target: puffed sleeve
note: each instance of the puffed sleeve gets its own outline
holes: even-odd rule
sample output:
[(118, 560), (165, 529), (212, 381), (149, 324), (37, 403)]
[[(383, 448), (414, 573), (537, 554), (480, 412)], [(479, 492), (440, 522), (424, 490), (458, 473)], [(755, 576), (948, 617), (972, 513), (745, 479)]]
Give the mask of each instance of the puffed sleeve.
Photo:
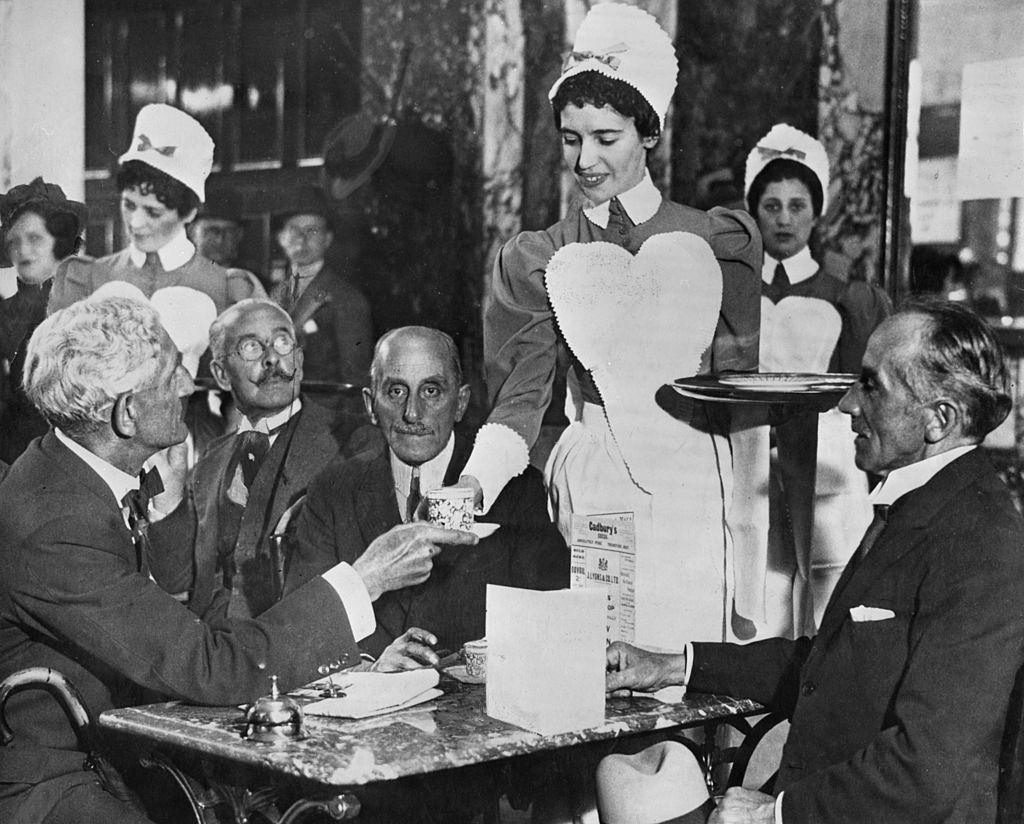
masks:
[(544, 281), (545, 269), (555, 249), (550, 237), (544, 232), (529, 232), (518, 235), (504, 246), (495, 261), (491, 299), (484, 316), (484, 343), (485, 373), (491, 412), (485, 425), (478, 434), (474, 449), (464, 471), (478, 479), (483, 489), (485, 511), (511, 478), (521, 473), (528, 463), (528, 451), (539, 435), (542, 418), (551, 398), (557, 351), (557, 335)]
[(47, 307), (47, 316), (75, 302), (89, 296), (94, 290), (91, 273), (91, 260), (74, 257), (69, 257), (60, 264), (55, 273)]
[(716, 207), (709, 212), (709, 242), (722, 270), (723, 282), (722, 307), (712, 346), (702, 365), (702, 372), (743, 371), (757, 371), (759, 354), (762, 241), (754, 220), (748, 213)]
[(830, 369), (834, 372), (859, 373), (868, 338), (879, 324), (893, 313), (893, 306), (887, 294), (881, 288), (863, 281), (851, 281), (846, 284), (837, 306), (842, 318), (842, 329), (839, 341)]

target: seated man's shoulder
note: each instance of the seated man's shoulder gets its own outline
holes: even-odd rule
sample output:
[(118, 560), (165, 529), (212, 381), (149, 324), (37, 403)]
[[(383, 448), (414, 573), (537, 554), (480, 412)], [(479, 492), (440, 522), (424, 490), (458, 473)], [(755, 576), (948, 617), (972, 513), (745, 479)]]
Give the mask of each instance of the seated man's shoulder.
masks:
[[(310, 494), (327, 495), (336, 495), (340, 492), (360, 488), (364, 483), (384, 453), (382, 438), (374, 439), (371, 433), (363, 433), (359, 431), (353, 435), (344, 449), (332, 458), (315, 477), (309, 486)], [(375, 427), (367, 426), (372, 430), (379, 435), (379, 431)], [(349, 446), (355, 447), (351, 452)]]

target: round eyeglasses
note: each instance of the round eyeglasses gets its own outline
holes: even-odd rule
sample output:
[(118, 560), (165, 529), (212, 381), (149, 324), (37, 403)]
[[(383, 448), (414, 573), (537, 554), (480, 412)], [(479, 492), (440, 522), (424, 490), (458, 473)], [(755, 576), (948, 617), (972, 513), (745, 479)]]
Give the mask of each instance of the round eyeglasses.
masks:
[(275, 335), (268, 344), (255, 337), (247, 337), (240, 340), (236, 346), (236, 352), (245, 361), (258, 361), (264, 357), (268, 349), (272, 349), (276, 354), (283, 357), (291, 354), (297, 347), (296, 341), (292, 335), (284, 331)]

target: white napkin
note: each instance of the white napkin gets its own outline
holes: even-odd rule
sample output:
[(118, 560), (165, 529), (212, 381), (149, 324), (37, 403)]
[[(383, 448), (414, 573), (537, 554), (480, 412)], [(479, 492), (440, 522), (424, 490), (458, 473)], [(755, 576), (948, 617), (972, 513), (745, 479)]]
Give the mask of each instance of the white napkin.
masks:
[[(344, 697), (328, 698), (306, 705), (303, 709), (307, 715), (314, 715), (347, 718), (362, 718), (391, 712), (431, 700), (443, 694), (436, 686), (439, 680), (439, 672), (434, 669), (420, 669), (394, 673), (378, 673), (374, 672), (340, 673), (333, 676), (333, 683), (345, 693)], [(325, 678), (312, 683), (297, 693), (302, 694), (307, 690), (318, 691), (332, 682)]]

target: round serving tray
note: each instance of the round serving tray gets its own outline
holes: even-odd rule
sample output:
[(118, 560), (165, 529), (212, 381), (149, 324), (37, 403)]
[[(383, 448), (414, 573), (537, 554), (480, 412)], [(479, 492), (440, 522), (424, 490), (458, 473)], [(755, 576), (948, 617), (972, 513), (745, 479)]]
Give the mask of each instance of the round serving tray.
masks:
[(824, 374), (800, 373), (728, 373), (719, 375), (700, 375), (677, 379), (670, 385), (679, 395), (710, 402), (805, 405), (828, 408), (829, 402), (836, 403), (857, 379), (857, 375), (836, 373)]

